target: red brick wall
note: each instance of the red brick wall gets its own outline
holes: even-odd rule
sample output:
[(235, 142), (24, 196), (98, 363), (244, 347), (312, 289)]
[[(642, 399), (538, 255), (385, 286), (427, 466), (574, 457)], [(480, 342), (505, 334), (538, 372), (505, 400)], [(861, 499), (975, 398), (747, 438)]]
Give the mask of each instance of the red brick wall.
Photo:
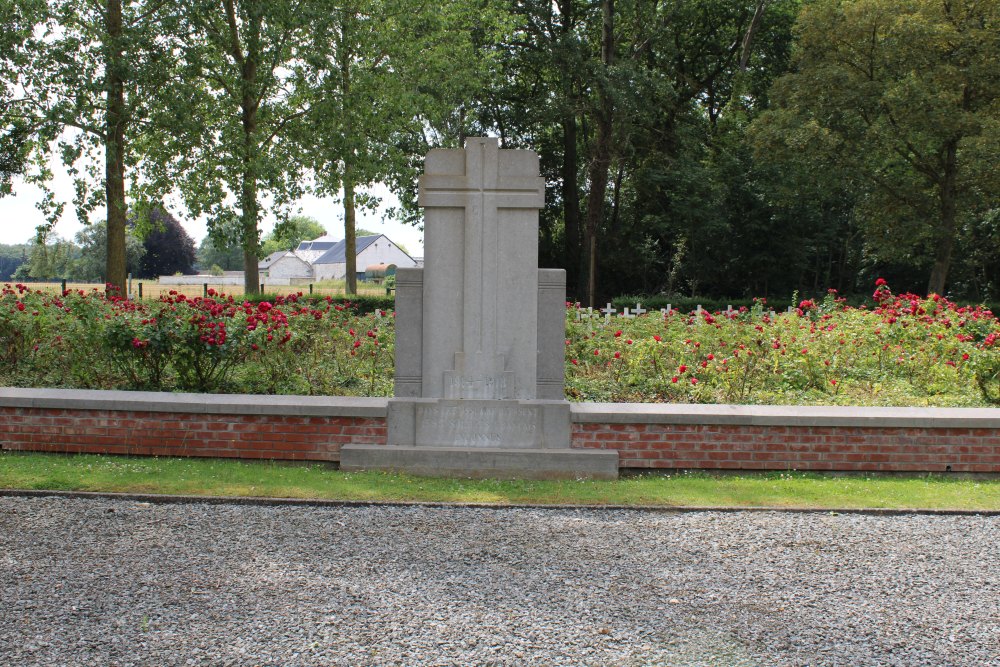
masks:
[(573, 425), (573, 447), (616, 449), (620, 452), (619, 466), (623, 468), (680, 469), (708, 469), (921, 472), (1000, 472), (1000, 431), (986, 428), (934, 428), (920, 427), (886, 428), (835, 426), (781, 426), (662, 424), (620, 424), (578, 423)]
[(383, 443), (386, 439), (385, 420), (381, 418), (179, 413), (161, 412), (0, 407), (0, 448), (7, 450), (173, 456), (193, 456), (293, 460), (339, 460), (340, 446), (345, 443)]
[[(780, 426), (655, 423), (653, 424), (573, 423), (572, 446), (619, 450), (621, 468), (855, 471), (944, 472), (1000, 472), (1000, 431), (994, 428), (829, 426)], [(299, 460), (338, 461), (343, 443), (381, 444), (387, 441), (386, 423), (383, 417), (297, 416), (127, 410), (0, 407), (0, 448), (8, 450)]]

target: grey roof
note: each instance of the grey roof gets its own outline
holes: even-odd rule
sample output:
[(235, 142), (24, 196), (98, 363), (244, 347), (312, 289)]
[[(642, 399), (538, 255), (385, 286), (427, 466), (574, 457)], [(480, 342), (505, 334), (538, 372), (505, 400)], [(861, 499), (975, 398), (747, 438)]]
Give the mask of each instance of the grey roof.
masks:
[[(313, 264), (335, 264), (346, 263), (346, 241), (339, 241), (329, 250), (313, 262)], [(378, 235), (364, 236), (356, 238), (356, 253), (360, 253), (383, 235), (379, 234)]]
[(271, 254), (259, 261), (258, 268), (261, 269), (266, 269), (273, 263), (285, 255), (288, 251), (277, 251)]
[(302, 241), (296, 249), (298, 251), (302, 250), (321, 251), (325, 251), (329, 250), (341, 242), (321, 241)]

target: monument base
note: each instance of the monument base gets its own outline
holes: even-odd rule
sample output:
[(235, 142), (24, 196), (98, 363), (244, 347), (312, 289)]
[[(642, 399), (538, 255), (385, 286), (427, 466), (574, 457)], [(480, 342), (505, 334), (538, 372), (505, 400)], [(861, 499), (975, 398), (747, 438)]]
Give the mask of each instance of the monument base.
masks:
[(389, 470), (429, 476), (456, 476), (482, 478), (566, 479), (584, 478), (616, 479), (618, 475), (618, 451), (570, 448), (570, 407), (566, 400), (510, 400), (411, 398), (393, 398), (388, 405), (388, 441), (386, 445), (345, 445), (341, 450), (341, 469), (347, 471), (370, 470)]
[(444, 447), (350, 444), (342, 446), (340, 468), (344, 471), (383, 470), (426, 476), (453, 476), (477, 478), (524, 479), (618, 479), (618, 451), (583, 449), (547, 449), (462, 447), (448, 446)]

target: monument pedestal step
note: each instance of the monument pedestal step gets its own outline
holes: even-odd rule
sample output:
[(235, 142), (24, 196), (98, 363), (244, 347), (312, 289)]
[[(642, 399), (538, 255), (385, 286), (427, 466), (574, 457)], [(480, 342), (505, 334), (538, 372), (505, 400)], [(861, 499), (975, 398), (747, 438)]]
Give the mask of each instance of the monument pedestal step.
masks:
[(395, 471), (425, 476), (455, 476), (479, 478), (560, 479), (588, 478), (593, 479), (618, 479), (618, 451), (584, 449), (533, 449), (519, 448), (395, 446), (383, 445), (348, 444), (341, 448), (340, 469), (344, 471), (378, 470)]

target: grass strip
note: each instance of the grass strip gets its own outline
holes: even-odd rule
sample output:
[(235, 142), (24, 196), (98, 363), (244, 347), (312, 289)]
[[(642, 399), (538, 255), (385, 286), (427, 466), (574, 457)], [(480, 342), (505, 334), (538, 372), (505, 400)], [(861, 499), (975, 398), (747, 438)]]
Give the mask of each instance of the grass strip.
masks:
[(541, 504), (706, 507), (742, 506), (780, 508), (853, 509), (860, 508), (1000, 511), (1000, 480), (933, 475), (915, 476), (844, 476), (797, 472), (751, 473), (718, 475), (700, 472), (647, 475), (622, 478), (616, 481), (569, 480), (559, 481), (512, 481), (430, 478), (380, 472), (344, 473), (323, 464), (296, 464), (208, 459), (45, 454), (0, 452), (0, 488), (192, 495), (298, 498), (374, 502), (410, 501), (509, 504)]

